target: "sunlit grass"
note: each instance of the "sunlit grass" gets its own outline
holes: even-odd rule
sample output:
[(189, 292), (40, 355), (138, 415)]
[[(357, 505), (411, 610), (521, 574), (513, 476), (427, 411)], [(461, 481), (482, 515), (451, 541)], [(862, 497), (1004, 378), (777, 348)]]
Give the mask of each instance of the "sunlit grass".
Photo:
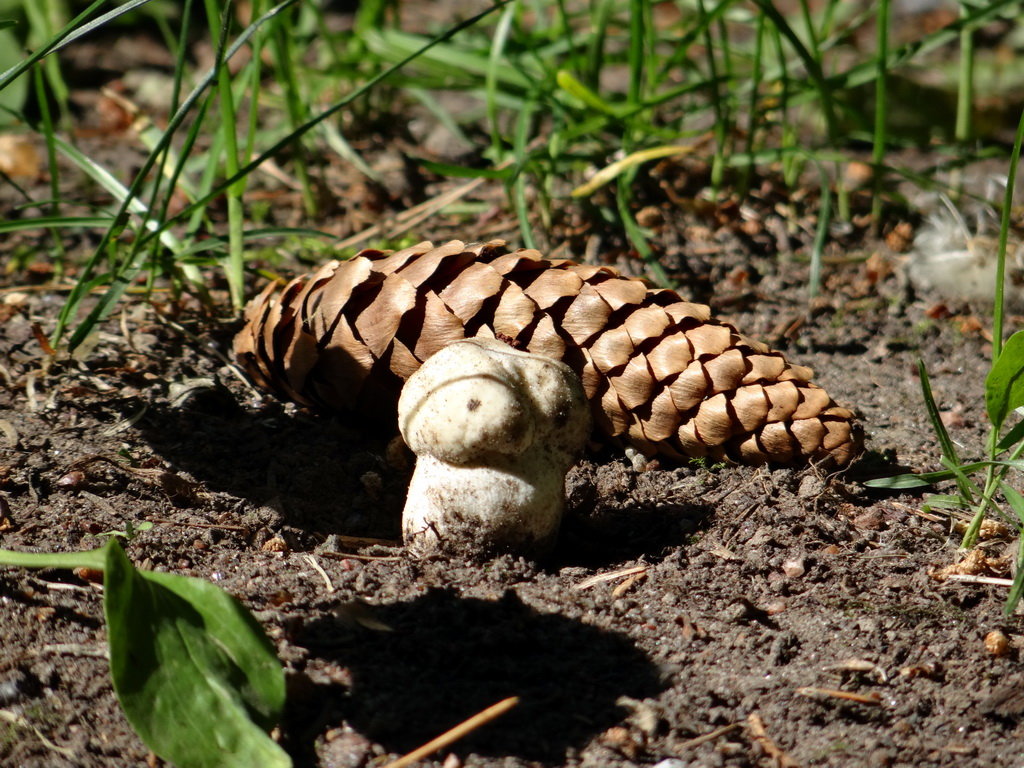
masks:
[[(338, 28), (313, 2), (256, 0), (245, 18), (221, 0), (183, 0), (180, 15), (159, 0), (137, 0), (118, 6), (98, 0), (64, 25), (26, 0), (17, 34), (29, 29), (41, 44), (0, 79), (0, 89), (30, 80), (29, 117), (14, 115), (45, 137), (51, 199), (1, 225), (0, 229), (37, 224), (54, 232), (53, 258), (59, 273), (63, 261), (61, 230), (96, 229), (99, 241), (91, 256), (73, 265), (77, 281), (53, 336), (76, 346), (114, 306), (125, 288), (140, 279), (169, 281), (174, 289), (204, 296), (211, 283), (210, 265), (219, 265), (235, 312), (243, 302), (249, 255), (257, 245), (284, 235), (283, 228), (254, 226), (248, 198), (253, 172), (269, 159), (279, 160), (296, 183), (309, 236), (323, 227), (318, 201), (326, 159), (333, 155), (373, 180), (375, 173), (346, 135), (375, 120), (400, 124), (413, 106), (424, 109), (472, 150), (461, 165), (425, 156), (414, 158), (429, 173), (503, 185), (524, 246), (546, 244), (559, 211), (570, 205), (592, 206), (588, 214), (617, 229), (657, 281), (667, 282), (657, 242), (636, 221), (637, 197), (654, 157), (694, 158), (709, 163), (708, 203), (743, 197), (758, 174), (778, 174), (789, 188), (810, 187), (819, 224), (806, 256), (811, 261), (810, 293), (817, 292), (831, 222), (851, 219), (851, 195), (841, 180), (847, 159), (858, 156), (854, 141), (870, 141), (875, 175), (869, 207), (876, 227), (884, 226), (887, 173), (908, 176), (888, 160), (890, 147), (907, 143), (887, 125), (887, 76), (924, 61), (932, 51), (972, 40), (973, 31), (1016, 3), (964, 4), (958, 20), (896, 47), (888, 34), (888, 4), (798, 3), (788, 15), (770, 1), (710, 3), (696, 0), (654, 5), (643, 0), (501, 2), (480, 17), (420, 33), (403, 26), (403, 7), (382, 0), (361, 3), (351, 26)], [(122, 19), (153, 22), (174, 57), (170, 115), (154, 118), (138, 139), (144, 158), (133, 179), (119, 179), (75, 145), (57, 49)], [(70, 167), (93, 181), (117, 202), (88, 216), (66, 214), (59, 180)], [(972, 76), (967, 62), (951, 87), (961, 96), (954, 130), (964, 153), (971, 129)], [(212, 42), (215, 66), (198, 72), (187, 46), (200, 33)], [(450, 112), (440, 92), (460, 91), (480, 108)], [(877, 51), (855, 49), (847, 43), (856, 35), (876, 40)], [(867, 135), (858, 135), (847, 118), (865, 110)], [(101, 288), (103, 295), (82, 319), (83, 297)], [(875, 107), (860, 100), (863, 87), (872, 89)]]

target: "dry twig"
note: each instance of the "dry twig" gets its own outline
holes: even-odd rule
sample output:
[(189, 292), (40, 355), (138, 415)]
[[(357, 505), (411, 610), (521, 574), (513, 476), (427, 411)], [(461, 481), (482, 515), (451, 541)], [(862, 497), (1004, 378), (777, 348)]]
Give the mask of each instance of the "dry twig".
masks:
[(325, 583), (329, 593), (333, 593), (335, 590), (334, 586), (329, 576), (312, 555), (307, 554), (303, 557), (310, 565), (321, 577)]
[(1012, 587), (1014, 582), (1014, 579), (975, 575), (971, 574), (952, 574), (945, 577), (945, 581), (955, 581), (963, 583), (979, 584)]
[(606, 573), (594, 575), (573, 586), (573, 589), (577, 591), (583, 591), (605, 582), (612, 581), (625, 577), (644, 573), (648, 570), (648, 565), (640, 565)]
[(742, 727), (740, 723), (734, 723), (720, 727), (712, 731), (688, 740), (678, 745), (678, 749), (681, 751), (689, 750), (708, 742), (713, 741), (728, 733), (737, 730)]
[(802, 687), (796, 689), (796, 693), (800, 695), (815, 698), (819, 697), (830, 698), (836, 698), (874, 706), (881, 706), (883, 703), (882, 697), (877, 693), (865, 694), (861, 694), (845, 691), (838, 689), (832, 689), (813, 687)]
[(73, 750), (57, 745), (46, 737), (37, 727), (27, 720), (21, 715), (6, 709), (0, 709), (0, 719), (18, 727), (30, 729), (46, 748), (67, 758), (74, 758), (75, 754)]
[(388, 764), (383, 768), (404, 768), (461, 739), (473, 731), (507, 712), (519, 703), (519, 697), (510, 697), (495, 704), (462, 722), (443, 734), (404, 756)]
[(759, 744), (767, 755), (773, 759), (777, 768), (800, 768), (799, 764), (776, 744), (768, 735), (762, 718), (757, 713), (751, 713), (748, 717), (748, 727), (753, 740)]

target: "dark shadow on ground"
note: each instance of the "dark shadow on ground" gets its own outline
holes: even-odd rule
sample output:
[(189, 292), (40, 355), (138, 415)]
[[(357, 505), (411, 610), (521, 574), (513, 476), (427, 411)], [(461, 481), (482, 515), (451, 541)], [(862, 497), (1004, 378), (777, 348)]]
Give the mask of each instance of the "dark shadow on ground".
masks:
[(602, 510), (583, 516), (571, 510), (564, 520), (558, 546), (549, 565), (554, 568), (566, 566), (579, 566), (598, 569), (642, 557), (658, 558), (663, 552), (684, 545), (696, 531), (706, 526), (714, 511), (706, 504), (666, 503), (659, 505)]
[(682, 546), (699, 529), (705, 526), (715, 511), (702, 497), (680, 488), (681, 475), (671, 472), (638, 472), (617, 454), (604, 449), (600, 455), (587, 457), (571, 470), (567, 478), (567, 512), (563, 522), (559, 543), (551, 563), (555, 566), (579, 566), (599, 568), (644, 556), (656, 557), (666, 550)]
[[(158, 455), (178, 471), (187, 473), (207, 487), (280, 509), (285, 522), (322, 538), (331, 534), (398, 539), (399, 523), (411, 469), (397, 469), (384, 460), (388, 441), (396, 433), (385, 425), (350, 425), (338, 418), (319, 417), (303, 412), (288, 414), (276, 402), (259, 411), (242, 408), (228, 391), (215, 387), (198, 391), (175, 408), (163, 403), (151, 404), (135, 426)], [(711, 515), (711, 509), (703, 504), (682, 503), (670, 497), (651, 499), (638, 508), (635, 494), (636, 472), (617, 465), (609, 469), (624, 474), (613, 483), (614, 491), (596, 477), (599, 465), (590, 460), (572, 483), (560, 547), (548, 564), (598, 567), (681, 545)]]
[(510, 591), (496, 601), (459, 597), (448, 590), (434, 589), (411, 601), (373, 607), (373, 618), (391, 627), (393, 631), (373, 631), (335, 620), (313, 622), (295, 640), (309, 649), (311, 658), (349, 669), (352, 688), (327, 685), (293, 703), (289, 727), (305, 731), (312, 722), (332, 719), (324, 714), (332, 711), (357, 731), (393, 752), (408, 752), (474, 714), (509, 696), (521, 697), (518, 707), (461, 741), (452, 751), (562, 763), (567, 749), (581, 747), (627, 714), (616, 702), (622, 695), (640, 699), (658, 695), (665, 687), (654, 664), (625, 636), (558, 615), (537, 613)]
[(394, 434), (384, 426), (354, 428), (337, 419), (318, 417), (302, 412), (287, 414), (279, 403), (271, 403), (261, 411), (242, 408), (230, 393), (219, 387), (200, 390), (174, 408), (165, 403), (152, 404), (136, 425), (154, 451), (177, 471), (185, 472), (210, 490), (226, 492), (261, 505), (278, 506), (287, 522), (308, 532), (326, 535), (332, 533), (395, 538), (408, 474), (389, 466), (383, 459), (387, 442)]

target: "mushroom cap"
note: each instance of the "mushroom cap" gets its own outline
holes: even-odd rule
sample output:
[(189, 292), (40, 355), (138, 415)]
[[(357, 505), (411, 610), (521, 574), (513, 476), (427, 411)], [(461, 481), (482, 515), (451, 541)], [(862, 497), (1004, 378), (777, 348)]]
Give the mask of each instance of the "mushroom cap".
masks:
[(453, 343), (427, 360), (406, 382), (399, 401), (399, 427), (408, 446), (418, 455), (428, 455), (456, 465), (483, 465), (512, 460), (537, 446), (556, 465), (566, 469), (585, 442), (590, 426), (589, 410), (581, 382), (567, 365), (549, 358), (516, 350), (495, 338), (480, 337)]

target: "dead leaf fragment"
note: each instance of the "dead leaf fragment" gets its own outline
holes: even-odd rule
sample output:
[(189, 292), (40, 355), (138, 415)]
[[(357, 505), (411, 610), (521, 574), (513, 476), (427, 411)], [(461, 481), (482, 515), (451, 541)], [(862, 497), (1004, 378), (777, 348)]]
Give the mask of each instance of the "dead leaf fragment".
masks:
[(274, 536), (263, 543), (260, 550), (267, 552), (276, 552), (285, 553), (291, 550), (290, 549), (286, 541), (280, 536)]
[(844, 170), (843, 177), (844, 186), (847, 190), (852, 191), (862, 188), (869, 184), (874, 177), (874, 170), (870, 164), (860, 161), (851, 161)]
[(15, 180), (28, 181), (33, 181), (41, 177), (42, 167), (42, 158), (34, 140), (29, 136), (22, 134), (0, 134), (0, 171)]
[(946, 566), (931, 573), (932, 578), (938, 581), (943, 581), (954, 575), (979, 576), (987, 576), (998, 577), (1007, 575), (1009, 571), (1009, 562), (1003, 557), (990, 557), (983, 551), (978, 548), (967, 553), (963, 560)]
[(918, 677), (924, 677), (930, 679), (941, 679), (944, 673), (941, 663), (937, 662), (925, 662), (927, 663), (918, 664), (904, 667), (899, 670), (899, 676), (911, 679)]
[(875, 663), (865, 659), (852, 658), (824, 668), (828, 671), (849, 672), (869, 675), (876, 679), (879, 683), (888, 683), (888, 676), (884, 670)]
[(913, 243), (914, 231), (913, 226), (908, 222), (899, 222), (885, 237), (887, 246), (893, 251), (899, 253), (905, 253), (910, 250)]
[(355, 625), (377, 632), (393, 632), (394, 628), (381, 620), (375, 615), (375, 607), (358, 599), (341, 603), (333, 609), (334, 615), (346, 624)]
[(72, 570), (74, 575), (83, 580), (95, 584), (103, 584), (103, 571), (96, 569), (84, 567), (79, 567)]
[(1009, 652), (1010, 646), (1010, 642), (1008, 637), (1003, 631), (996, 629), (987, 633), (984, 639), (984, 645), (987, 651), (992, 655), (998, 657), (1004, 656)]
[(639, 753), (642, 746), (634, 738), (629, 728), (621, 726), (614, 726), (609, 728), (598, 737), (599, 742), (603, 745), (620, 753), (629, 759), (635, 759)]

